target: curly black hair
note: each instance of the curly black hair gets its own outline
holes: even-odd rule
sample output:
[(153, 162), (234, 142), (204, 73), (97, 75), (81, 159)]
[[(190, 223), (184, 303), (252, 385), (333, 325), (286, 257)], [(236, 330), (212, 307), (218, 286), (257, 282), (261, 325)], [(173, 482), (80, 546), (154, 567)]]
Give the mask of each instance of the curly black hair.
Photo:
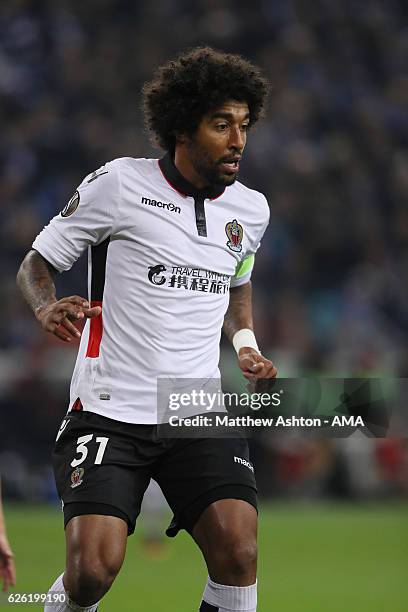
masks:
[(174, 152), (177, 135), (182, 134), (193, 135), (204, 115), (220, 106), (228, 100), (248, 103), (250, 115), (250, 125), (254, 124), (262, 114), (268, 90), (268, 84), (258, 68), (239, 55), (223, 53), (208, 47), (199, 47), (188, 51), (158, 69), (150, 82), (146, 83), (143, 88), (143, 107), (146, 126), (150, 133), (154, 143), (167, 151)]

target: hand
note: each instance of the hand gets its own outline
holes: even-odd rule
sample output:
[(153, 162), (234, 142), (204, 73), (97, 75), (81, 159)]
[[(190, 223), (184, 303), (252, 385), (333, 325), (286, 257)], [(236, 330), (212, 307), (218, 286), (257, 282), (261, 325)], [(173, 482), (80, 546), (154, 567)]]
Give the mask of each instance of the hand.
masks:
[(70, 296), (43, 307), (38, 308), (35, 312), (36, 317), (44, 330), (53, 334), (65, 342), (70, 342), (73, 338), (77, 338), (81, 336), (80, 332), (71, 322), (85, 318), (92, 318), (101, 314), (102, 310), (100, 306), (91, 307), (88, 301), (78, 296)]
[(3, 592), (8, 591), (9, 586), (15, 586), (16, 578), (16, 574), (14, 562), (14, 556), (11, 550), (7, 539), (4, 534), (0, 534), (0, 578), (3, 582)]
[(273, 363), (254, 349), (249, 347), (241, 347), (238, 356), (238, 360), (239, 366), (243, 373), (243, 376), (248, 380), (253, 382), (260, 379), (271, 379), (275, 378), (277, 374), (277, 370)]

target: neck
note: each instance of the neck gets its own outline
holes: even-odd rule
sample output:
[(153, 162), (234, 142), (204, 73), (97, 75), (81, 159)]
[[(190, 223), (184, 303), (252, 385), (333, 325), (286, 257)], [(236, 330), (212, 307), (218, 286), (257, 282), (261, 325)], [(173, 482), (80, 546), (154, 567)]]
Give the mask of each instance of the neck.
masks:
[(202, 189), (208, 186), (208, 182), (205, 181), (196, 171), (191, 162), (190, 157), (187, 152), (185, 147), (177, 146), (175, 152), (174, 159), (174, 163), (177, 169), (182, 175), (182, 176), (198, 189)]
[(195, 185), (193, 181), (194, 176), (192, 172), (188, 172), (188, 168), (182, 173), (173, 160), (171, 155), (168, 152), (159, 162), (159, 166), (165, 178), (175, 190), (183, 195), (201, 199), (217, 199), (224, 191), (226, 186), (208, 184), (204, 187), (197, 187), (198, 184), (203, 185), (203, 180), (197, 181)]

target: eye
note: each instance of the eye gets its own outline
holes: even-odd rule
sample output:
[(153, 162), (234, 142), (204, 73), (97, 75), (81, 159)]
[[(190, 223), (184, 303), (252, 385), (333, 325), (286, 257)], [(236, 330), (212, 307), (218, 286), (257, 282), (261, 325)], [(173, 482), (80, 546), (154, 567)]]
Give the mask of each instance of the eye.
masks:
[(241, 126), (241, 130), (245, 132), (246, 131), (249, 129), (249, 123), (245, 123), (247, 124), (242, 124)]
[(216, 124), (216, 129), (219, 131), (225, 131), (227, 129), (228, 125), (225, 123), (220, 123)]

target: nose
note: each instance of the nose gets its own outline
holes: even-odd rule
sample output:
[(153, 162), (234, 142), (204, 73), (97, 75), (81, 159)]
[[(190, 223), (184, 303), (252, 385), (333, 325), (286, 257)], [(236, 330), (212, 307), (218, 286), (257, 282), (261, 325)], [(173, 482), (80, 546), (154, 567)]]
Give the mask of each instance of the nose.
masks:
[(235, 149), (241, 153), (245, 145), (245, 132), (242, 132), (238, 126), (234, 127), (230, 130), (229, 147)]

